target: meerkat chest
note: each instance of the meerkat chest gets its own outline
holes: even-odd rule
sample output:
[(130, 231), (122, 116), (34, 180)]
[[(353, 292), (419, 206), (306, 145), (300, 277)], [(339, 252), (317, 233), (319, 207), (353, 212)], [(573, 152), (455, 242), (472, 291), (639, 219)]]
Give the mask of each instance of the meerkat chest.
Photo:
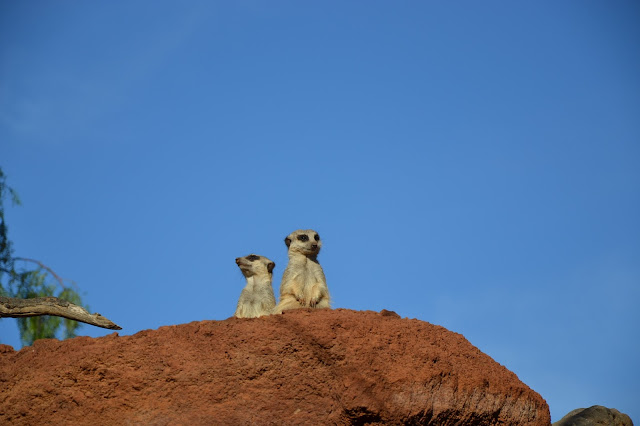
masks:
[(256, 300), (258, 301), (270, 292), (273, 292), (271, 282), (266, 280), (254, 280), (254, 277), (251, 277), (247, 280), (247, 284), (243, 292), (247, 300)]
[(243, 298), (246, 303), (257, 304), (261, 303), (264, 298), (268, 295), (270, 289), (264, 288), (254, 288), (250, 290), (244, 290)]
[(301, 280), (305, 287), (314, 285), (320, 282), (324, 282), (324, 278), (322, 270), (318, 264), (310, 262), (306, 265), (302, 272)]

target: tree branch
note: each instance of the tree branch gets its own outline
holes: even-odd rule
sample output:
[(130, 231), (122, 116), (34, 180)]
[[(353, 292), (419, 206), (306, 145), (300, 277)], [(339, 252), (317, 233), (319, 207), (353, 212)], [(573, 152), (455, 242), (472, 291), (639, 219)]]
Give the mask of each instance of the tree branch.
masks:
[(108, 319), (97, 313), (91, 314), (86, 310), (79, 306), (55, 297), (47, 297), (23, 299), (16, 298), (0, 297), (0, 318), (5, 317), (10, 317), (14, 318), (47, 315), (52, 315), (62, 317), (73, 320), (108, 329), (119, 330), (122, 328)]
[(65, 288), (64, 281), (61, 277), (54, 272), (51, 268), (39, 261), (34, 259), (20, 257), (16, 257), (12, 259), (15, 261), (23, 261), (35, 263), (40, 266), (40, 268), (44, 269), (50, 273), (59, 283), (63, 288)]

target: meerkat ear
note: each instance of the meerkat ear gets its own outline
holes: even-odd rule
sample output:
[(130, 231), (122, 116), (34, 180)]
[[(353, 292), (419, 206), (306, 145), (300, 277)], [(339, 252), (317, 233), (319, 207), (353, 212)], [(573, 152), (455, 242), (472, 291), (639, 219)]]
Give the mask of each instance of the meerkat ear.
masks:
[(267, 266), (268, 272), (271, 273), (272, 273), (275, 267), (275, 263), (274, 262), (270, 262)]
[(287, 237), (285, 239), (285, 243), (288, 248), (289, 248), (291, 241), (291, 239)]

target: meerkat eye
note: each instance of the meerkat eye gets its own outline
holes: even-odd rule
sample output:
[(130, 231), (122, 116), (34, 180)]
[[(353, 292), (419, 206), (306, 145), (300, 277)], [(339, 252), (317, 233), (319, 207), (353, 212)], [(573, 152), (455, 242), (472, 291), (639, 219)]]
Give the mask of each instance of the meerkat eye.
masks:
[(314, 235), (314, 240), (317, 241), (321, 240), (320, 239), (319, 235), (317, 234)]
[(309, 240), (309, 237), (306, 235), (305, 234), (297, 236), (297, 239), (300, 241), (305, 242)]
[(253, 255), (249, 255), (251, 256), (247, 256), (247, 260), (252, 261), (252, 262), (259, 259), (260, 257), (261, 256)]

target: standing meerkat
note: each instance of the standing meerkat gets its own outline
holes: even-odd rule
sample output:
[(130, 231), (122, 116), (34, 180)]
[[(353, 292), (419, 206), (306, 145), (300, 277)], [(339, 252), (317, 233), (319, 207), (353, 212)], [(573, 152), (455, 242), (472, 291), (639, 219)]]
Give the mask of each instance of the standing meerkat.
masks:
[(247, 256), (236, 258), (236, 262), (246, 279), (246, 287), (242, 290), (234, 316), (238, 318), (253, 318), (271, 314), (276, 304), (274, 293), (272, 286), (273, 269), (275, 268), (275, 263), (269, 259), (258, 255), (252, 254)]
[(317, 308), (330, 308), (329, 294), (325, 276), (322, 268), (318, 262), (317, 257), (322, 244), (318, 233), (312, 230), (296, 230), (284, 239), (288, 249), (289, 262), (284, 272), (280, 288), (280, 300), (273, 313), (281, 313), (285, 310), (308, 307)]

